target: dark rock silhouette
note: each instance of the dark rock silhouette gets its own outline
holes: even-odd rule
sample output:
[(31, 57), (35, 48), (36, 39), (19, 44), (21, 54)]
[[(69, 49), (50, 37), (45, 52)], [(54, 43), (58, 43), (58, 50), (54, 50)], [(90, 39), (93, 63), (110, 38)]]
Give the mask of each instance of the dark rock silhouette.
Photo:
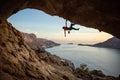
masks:
[(92, 46), (98, 47), (102, 47), (113, 48), (120, 49), (120, 39), (119, 39), (115, 37), (111, 38), (107, 40), (106, 41), (101, 43), (95, 44)]
[(79, 44), (77, 45), (84, 46), (89, 46), (94, 47), (98, 47), (111, 48), (120, 49), (120, 39), (115, 37), (113, 37), (103, 42), (91, 45), (92, 44)]

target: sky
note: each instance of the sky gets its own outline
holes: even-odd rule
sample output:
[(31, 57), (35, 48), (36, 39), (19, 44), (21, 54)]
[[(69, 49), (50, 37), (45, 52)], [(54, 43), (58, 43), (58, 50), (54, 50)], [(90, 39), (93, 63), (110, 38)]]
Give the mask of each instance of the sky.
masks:
[[(39, 38), (44, 38), (55, 41), (55, 42), (64, 43), (97, 43), (102, 42), (112, 37), (113, 36), (109, 34), (104, 32), (99, 32), (99, 30), (91, 28), (88, 28), (84, 26), (76, 24), (74, 27), (77, 28), (81, 28), (79, 29), (81, 30), (77, 31), (72, 30), (70, 34), (67, 34), (67, 37), (64, 37), (64, 32), (62, 28), (64, 25), (65, 27), (65, 19), (64, 19), (61, 17), (56, 16), (52, 16), (43, 12), (43, 11), (32, 9), (24, 9), (9, 17), (8, 20), (15, 28), (22, 32), (30, 33), (34, 33)], [(68, 25), (69, 27), (70, 23), (68, 20)]]

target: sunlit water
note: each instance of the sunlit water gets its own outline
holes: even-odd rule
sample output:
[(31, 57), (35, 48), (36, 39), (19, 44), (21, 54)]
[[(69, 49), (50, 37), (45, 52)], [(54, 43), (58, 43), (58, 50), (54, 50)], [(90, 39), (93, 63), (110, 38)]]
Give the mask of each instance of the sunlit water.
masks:
[(85, 46), (71, 45), (65, 44), (67, 45), (63, 45), (51, 48), (45, 49), (52, 54), (54, 54), (60, 56), (62, 58), (64, 58), (70, 60), (74, 63), (75, 67), (79, 67), (79, 65), (83, 63), (86, 64), (88, 64), (86, 65), (90, 68), (88, 69), (93, 69), (102, 70), (104, 74), (105, 73), (107, 75), (118, 76), (120, 73), (120, 49), (115, 49), (103, 48), (93, 47)]

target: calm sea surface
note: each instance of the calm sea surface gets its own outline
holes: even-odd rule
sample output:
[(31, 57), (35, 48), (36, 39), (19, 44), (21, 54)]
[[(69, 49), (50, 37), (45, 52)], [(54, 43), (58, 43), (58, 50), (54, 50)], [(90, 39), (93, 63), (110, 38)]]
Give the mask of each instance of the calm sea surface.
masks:
[(87, 64), (87, 65), (90, 69), (94, 69), (101, 70), (107, 75), (118, 76), (120, 73), (120, 49), (115, 49), (103, 48), (93, 47), (85, 46), (71, 45), (67, 44), (65, 45), (66, 44), (59, 46), (51, 48), (45, 49), (52, 54), (54, 54), (60, 56), (62, 58), (64, 58), (70, 60), (74, 63), (75, 67), (79, 67), (79, 65), (83, 63), (86, 64)]

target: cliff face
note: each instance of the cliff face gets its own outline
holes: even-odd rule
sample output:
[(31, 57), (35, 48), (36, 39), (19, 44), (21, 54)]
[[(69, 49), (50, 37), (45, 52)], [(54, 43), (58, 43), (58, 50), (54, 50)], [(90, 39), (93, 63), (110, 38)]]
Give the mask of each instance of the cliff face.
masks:
[(25, 41), (31, 48), (36, 50), (42, 48), (40, 47), (45, 48), (47, 48), (56, 46), (60, 45), (60, 44), (53, 42), (53, 41), (41, 38), (37, 38), (35, 34), (31, 33), (30, 34), (26, 33), (22, 33), (23, 37)]
[[(27, 45), (24, 41), (22, 37), (22, 34), (14, 28), (12, 26), (10, 23), (5, 22), (1, 24), (0, 25), (0, 80), (32, 80), (65, 80), (63, 79), (70, 80), (79, 80), (79, 79), (75, 77), (72, 73), (72, 68), (67, 65), (61, 65), (64, 63), (66, 64), (66, 62), (62, 62), (63, 63), (58, 66), (55, 64), (54, 66), (51, 64), (42, 60), (38, 54), (37, 54), (28, 46)], [(60, 58), (59, 61), (60, 63)]]
[(78, 24), (88, 27), (96, 28), (100, 30), (101, 31), (107, 32), (119, 38), (120, 38), (120, 26), (119, 28), (120, 22), (120, 0), (68, 0), (48, 0), (16, 0), (0, 0), (0, 23), (4, 22), (1, 20), (5, 20), (10, 16), (23, 9), (28, 8), (32, 8), (41, 10), (51, 15), (54, 15), (62, 17), (75, 23)]
[(111, 38), (104, 42), (93, 45), (94, 46), (98, 47), (102, 47), (115, 48), (120, 49), (120, 39), (119, 39), (115, 37)]

